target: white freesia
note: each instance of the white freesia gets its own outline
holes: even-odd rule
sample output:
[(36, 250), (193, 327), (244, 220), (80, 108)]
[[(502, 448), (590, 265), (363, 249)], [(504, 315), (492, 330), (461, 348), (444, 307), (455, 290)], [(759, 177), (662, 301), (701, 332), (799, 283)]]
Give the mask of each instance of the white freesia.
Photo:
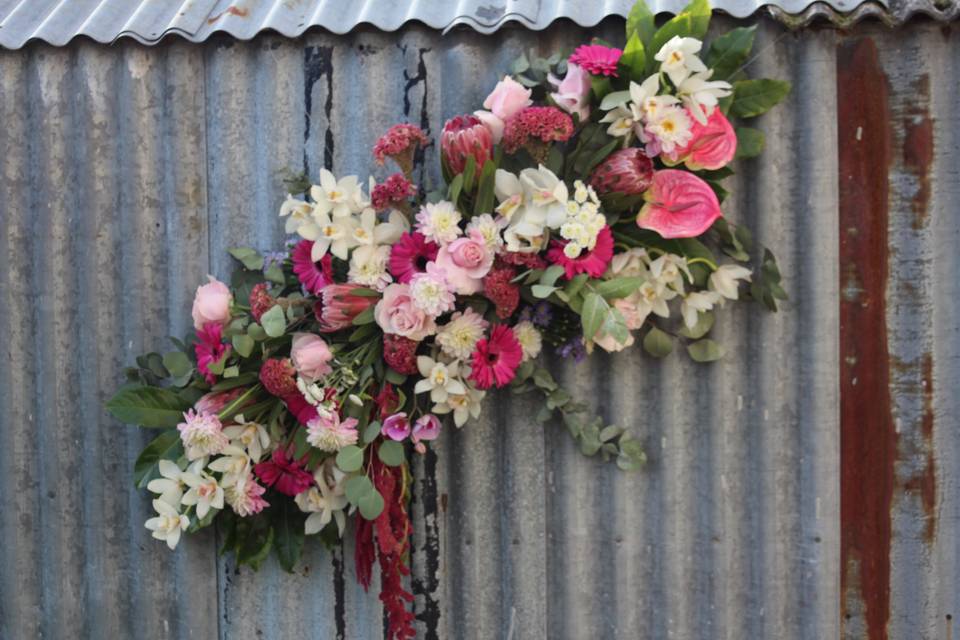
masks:
[(179, 505), (185, 488), (185, 485), (182, 479), (182, 471), (177, 464), (169, 460), (159, 460), (158, 466), (161, 477), (151, 480), (147, 485), (148, 490), (158, 495), (159, 499), (173, 506)]
[(636, 310), (639, 321), (638, 326), (645, 320), (647, 316), (651, 313), (664, 318), (668, 318), (670, 314), (667, 302), (677, 296), (677, 292), (656, 282), (646, 281), (640, 287), (637, 292), (636, 303)]
[(235, 425), (224, 428), (224, 432), (234, 445), (244, 448), (253, 462), (258, 462), (270, 446), (270, 438), (266, 428), (261, 424), (254, 422), (247, 422), (241, 413), (234, 418)]
[(660, 70), (667, 74), (673, 84), (678, 87), (692, 72), (702, 72), (708, 69), (696, 54), (702, 49), (702, 42), (695, 38), (674, 36), (668, 42), (664, 44), (653, 58), (661, 63)]
[(175, 549), (181, 536), (181, 532), (186, 530), (189, 525), (189, 519), (184, 515), (179, 513), (175, 507), (160, 499), (155, 499), (152, 504), (158, 515), (146, 521), (145, 527), (152, 531), (152, 535), (155, 539), (164, 540), (170, 549)]
[(337, 218), (342, 218), (361, 211), (365, 205), (362, 190), (357, 176), (347, 176), (339, 180), (327, 169), (320, 169), (320, 184), (311, 187), (310, 196), (314, 203), (314, 216), (327, 214)]
[(215, 478), (209, 475), (196, 465), (192, 465), (190, 469), (183, 473), (183, 480), (191, 488), (182, 496), (181, 503), (188, 506), (195, 505), (197, 517), (202, 520), (209, 512), (211, 508), (222, 509), (224, 505), (224, 491)]
[(693, 74), (682, 82), (678, 88), (678, 93), (684, 104), (701, 124), (706, 124), (709, 115), (717, 104), (719, 99), (731, 95), (732, 87), (727, 81), (709, 81), (714, 71), (711, 69), (700, 73)]
[(752, 273), (751, 270), (739, 265), (729, 264), (722, 265), (712, 273), (709, 279), (709, 289), (719, 294), (722, 298), (719, 302), (723, 305), (724, 299), (737, 300), (739, 295), (739, 280), (750, 281)]
[(409, 230), (409, 225), (405, 216), (400, 212), (396, 210), (391, 211), (387, 222), (379, 222), (374, 208), (365, 208), (359, 216), (359, 222), (352, 232), (357, 246), (361, 247), (365, 246), (390, 245), (396, 243), (404, 232)]
[(465, 385), (466, 393), (449, 395), (445, 401), (434, 405), (433, 414), (441, 415), (452, 413), (456, 427), (462, 427), (470, 418), (477, 419), (481, 412), (481, 404), (486, 392)]
[(344, 511), (348, 505), (343, 484), (346, 475), (335, 466), (333, 458), (329, 458), (314, 473), (315, 486), (297, 495), (294, 500), (301, 510), (310, 514), (305, 522), (305, 535), (312, 535), (320, 532), (332, 519), (336, 519), (339, 535), (342, 536), (346, 524)]
[(459, 373), (459, 363), (455, 362), (448, 364), (436, 361), (428, 356), (417, 356), (417, 369), (423, 377), (415, 386), (413, 391), (417, 394), (424, 393), (429, 391), (431, 400), (436, 403), (445, 402), (450, 394), (466, 394), (466, 389), (464, 385), (457, 377)]
[(697, 324), (699, 313), (711, 310), (715, 304), (723, 299), (718, 293), (710, 291), (700, 291), (698, 292), (692, 292), (684, 297), (681, 307), (681, 312), (685, 325), (688, 329), (692, 329)]

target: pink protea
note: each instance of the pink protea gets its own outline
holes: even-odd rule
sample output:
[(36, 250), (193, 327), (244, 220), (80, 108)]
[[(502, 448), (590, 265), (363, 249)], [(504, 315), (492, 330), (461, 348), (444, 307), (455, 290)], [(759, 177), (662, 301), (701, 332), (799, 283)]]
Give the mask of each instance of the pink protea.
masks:
[(297, 461), (286, 451), (282, 448), (278, 448), (273, 453), (270, 460), (256, 464), (253, 469), (257, 476), (266, 486), (275, 488), (279, 492), (285, 495), (293, 497), (307, 490), (313, 483), (313, 475), (304, 469), (305, 459)]
[(471, 372), (470, 377), (479, 389), (488, 389), (492, 386), (502, 387), (512, 380), (522, 360), (522, 348), (513, 331), (508, 326), (501, 324), (495, 326), (491, 332), (489, 339), (481, 339), (477, 344), (471, 360)]
[(378, 164), (383, 165), (388, 156), (398, 164), (405, 175), (411, 175), (413, 164), (413, 157), (418, 146), (427, 146), (430, 141), (426, 134), (418, 126), (407, 123), (393, 125), (383, 136), (377, 140), (373, 149), (373, 154)]
[(324, 287), (333, 282), (332, 257), (328, 252), (320, 261), (314, 262), (311, 255), (314, 241), (302, 240), (296, 245), (291, 253), (291, 259), (293, 266), (293, 270), (304, 287), (310, 294), (317, 295)]
[(399, 283), (408, 283), (415, 274), (425, 271), (426, 263), (435, 259), (439, 248), (435, 243), (428, 241), (420, 232), (404, 232), (396, 243), (392, 245), (388, 267), (390, 272)]
[(298, 394), (296, 383), (296, 369), (289, 358), (269, 358), (263, 362), (259, 374), (260, 381), (268, 392), (277, 397), (283, 398), (292, 394)]
[(276, 300), (269, 294), (269, 287), (268, 283), (259, 283), (252, 288), (249, 298), (249, 302), (251, 313), (255, 321), (259, 322), (263, 314), (265, 313), (276, 304)]
[(571, 279), (578, 274), (585, 273), (594, 278), (598, 278), (603, 275), (612, 258), (614, 245), (612, 234), (609, 226), (604, 226), (598, 234), (594, 248), (588, 251), (583, 251), (577, 258), (569, 258), (563, 250), (568, 241), (562, 240), (552, 240), (550, 248), (547, 253), (547, 258), (551, 263), (560, 265), (564, 268), (567, 279)]
[(351, 326), (354, 319), (365, 310), (377, 302), (376, 298), (355, 295), (351, 293), (358, 285), (349, 283), (345, 284), (329, 284), (320, 292), (320, 298), (314, 306), (314, 311), (320, 325), (320, 331), (325, 333), (334, 332)]
[(520, 111), (506, 123), (503, 138), (504, 149), (508, 153), (515, 153), (520, 147), (529, 147), (530, 143), (536, 144), (538, 148), (530, 151), (535, 156), (541, 146), (553, 142), (564, 142), (570, 138), (574, 129), (572, 118), (566, 113), (555, 107), (528, 107)]
[(461, 115), (448, 120), (445, 124), (440, 138), (442, 158), (443, 162), (453, 176), (462, 173), (469, 157), (474, 157), (476, 164), (476, 170), (478, 174), (486, 161), (491, 159), (493, 154), (493, 139), (490, 129), (477, 117), (473, 115)]
[(519, 286), (511, 281), (516, 275), (515, 269), (507, 265), (495, 264), (483, 281), (483, 293), (495, 306), (497, 316), (502, 319), (506, 319), (512, 315), (518, 306), (520, 298)]
[(719, 108), (713, 108), (705, 124), (701, 123), (687, 110), (692, 124), (690, 141), (682, 148), (675, 149), (673, 153), (665, 155), (665, 160), (672, 164), (683, 162), (691, 171), (720, 169), (728, 164), (734, 157), (737, 147), (737, 137), (734, 128)]
[(197, 369), (204, 377), (208, 384), (215, 384), (217, 376), (209, 369), (210, 365), (220, 361), (231, 351), (230, 347), (222, 342), (223, 325), (211, 322), (204, 325), (202, 329), (196, 332), (198, 341), (194, 346), (195, 353), (197, 360)]
[(419, 342), (396, 334), (383, 334), (383, 357), (385, 362), (396, 371), (402, 374), (411, 375), (418, 373), (416, 361), (416, 352)]
[(722, 216), (718, 199), (712, 188), (704, 181), (688, 171), (669, 169), (655, 172), (651, 187), (644, 194), (645, 204), (637, 216), (638, 227), (655, 231), (666, 239), (696, 237), (706, 232), (715, 221)]
[(194, 403), (194, 408), (197, 412), (204, 413), (217, 414), (225, 407), (242, 395), (247, 389), (243, 387), (239, 387), (231, 390), (219, 392), (211, 392), (202, 396)]
[(580, 45), (568, 59), (568, 63), (576, 64), (582, 67), (594, 75), (618, 77), (617, 70), (617, 64), (622, 54), (622, 50), (598, 44)]
[(409, 198), (415, 195), (417, 188), (401, 173), (395, 173), (388, 177), (386, 181), (375, 186), (371, 192), (371, 203), (376, 211), (383, 211), (389, 208), (397, 206), (403, 203)]
[(654, 172), (652, 160), (639, 147), (632, 147), (613, 152), (595, 168), (590, 178), (590, 183), (600, 196), (617, 192), (629, 195), (641, 194), (648, 189), (652, 181)]

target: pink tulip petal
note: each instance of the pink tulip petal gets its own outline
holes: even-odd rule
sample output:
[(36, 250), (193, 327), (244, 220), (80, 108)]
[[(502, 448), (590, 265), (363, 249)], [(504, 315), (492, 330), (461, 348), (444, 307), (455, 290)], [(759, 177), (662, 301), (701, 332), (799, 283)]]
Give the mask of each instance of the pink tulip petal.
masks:
[(704, 181), (691, 173), (683, 170), (669, 169), (655, 172), (652, 185), (645, 195), (647, 202), (641, 210), (637, 218), (638, 227), (655, 231), (666, 239), (695, 237), (704, 233), (722, 214), (718, 200), (712, 188)]

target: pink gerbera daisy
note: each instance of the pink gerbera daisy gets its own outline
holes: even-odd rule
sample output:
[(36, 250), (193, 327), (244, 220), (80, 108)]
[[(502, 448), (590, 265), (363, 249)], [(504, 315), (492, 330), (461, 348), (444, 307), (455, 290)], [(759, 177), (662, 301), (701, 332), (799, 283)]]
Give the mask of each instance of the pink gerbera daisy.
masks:
[(613, 238), (609, 226), (604, 226), (598, 234), (595, 246), (592, 250), (582, 252), (577, 258), (570, 258), (563, 252), (567, 241), (553, 240), (547, 254), (547, 258), (551, 263), (563, 266), (567, 279), (572, 279), (576, 274), (585, 273), (594, 278), (602, 276), (610, 262), (613, 254)]
[(508, 326), (501, 324), (494, 327), (489, 338), (479, 340), (472, 355), (471, 366), (472, 371), (470, 377), (479, 389), (487, 389), (493, 386), (502, 387), (513, 379), (523, 357), (522, 348), (514, 333)]
[(585, 69), (593, 75), (598, 75), (618, 77), (617, 70), (617, 64), (622, 54), (622, 50), (597, 44), (579, 46), (568, 59), (568, 63), (576, 64)]
[(301, 283), (310, 294), (317, 295), (327, 285), (333, 282), (332, 258), (328, 253), (318, 262), (314, 262), (311, 256), (313, 241), (303, 240), (296, 245), (291, 253), (291, 258), (294, 271)]
[(270, 460), (256, 464), (254, 470), (257, 476), (266, 486), (275, 488), (278, 492), (290, 496), (295, 496), (309, 488), (313, 483), (313, 476), (303, 468), (305, 460), (296, 461), (282, 448), (278, 448), (273, 453)]
[(209, 368), (211, 364), (218, 362), (230, 351), (230, 347), (222, 343), (222, 325), (218, 323), (207, 323), (196, 333), (198, 341), (194, 346), (195, 353), (197, 358), (197, 368), (209, 384), (215, 384), (216, 376)]
[(426, 240), (425, 236), (418, 232), (404, 232), (398, 242), (392, 245), (388, 267), (391, 274), (401, 283), (408, 283), (416, 274), (425, 272), (426, 263), (436, 259), (439, 247), (434, 243)]

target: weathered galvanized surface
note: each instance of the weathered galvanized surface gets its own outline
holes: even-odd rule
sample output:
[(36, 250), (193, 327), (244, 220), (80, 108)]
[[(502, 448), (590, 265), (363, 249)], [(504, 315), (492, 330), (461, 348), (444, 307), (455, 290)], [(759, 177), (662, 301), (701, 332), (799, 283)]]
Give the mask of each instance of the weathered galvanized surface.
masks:
[[(498, 396), (481, 422), (446, 434), (416, 469), (414, 574), (419, 626), (424, 638), (714, 638), (947, 637), (957, 605), (958, 412), (957, 258), (960, 146), (957, 135), (960, 41), (949, 27), (925, 21), (892, 32), (876, 26), (792, 33), (767, 21), (761, 25), (755, 73), (792, 79), (795, 92), (760, 125), (769, 135), (763, 158), (740, 165), (727, 215), (748, 223), (779, 258), (792, 298), (776, 316), (741, 305), (724, 314), (716, 331), (732, 353), (715, 366), (696, 365), (676, 354), (658, 363), (636, 352), (555, 365), (564, 380), (606, 415), (634, 428), (648, 447), (649, 467), (633, 476), (579, 455), (559, 424), (540, 428), (526, 399)], [(127, 41), (109, 48), (83, 41), (58, 49), (39, 44), (0, 54), (0, 342), (8, 364), (0, 372), (0, 538), (0, 638), (378, 638), (383, 634), (379, 601), (355, 585), (350, 542), (330, 556), (313, 543), (296, 575), (283, 574), (271, 559), (257, 575), (217, 556), (214, 530), (185, 540), (174, 554), (146, 534), (149, 500), (130, 485), (131, 462), (149, 437), (113, 422), (101, 408), (132, 357), (188, 330), (191, 292), (207, 272), (225, 276), (230, 266), (224, 248), (240, 243), (277, 247), (284, 238), (276, 217), (283, 169), (367, 173), (370, 145), (393, 121), (410, 120), (437, 133), (446, 117), (474, 108), (513, 57), (533, 46), (544, 52), (623, 28), (615, 17), (593, 31), (559, 24), (539, 33), (511, 29), (493, 39), (461, 30), (445, 37), (422, 27), (287, 39), (267, 34), (245, 44), (218, 37), (201, 46), (174, 40), (149, 49)], [(418, 174), (424, 187), (439, 180), (435, 148)]]

